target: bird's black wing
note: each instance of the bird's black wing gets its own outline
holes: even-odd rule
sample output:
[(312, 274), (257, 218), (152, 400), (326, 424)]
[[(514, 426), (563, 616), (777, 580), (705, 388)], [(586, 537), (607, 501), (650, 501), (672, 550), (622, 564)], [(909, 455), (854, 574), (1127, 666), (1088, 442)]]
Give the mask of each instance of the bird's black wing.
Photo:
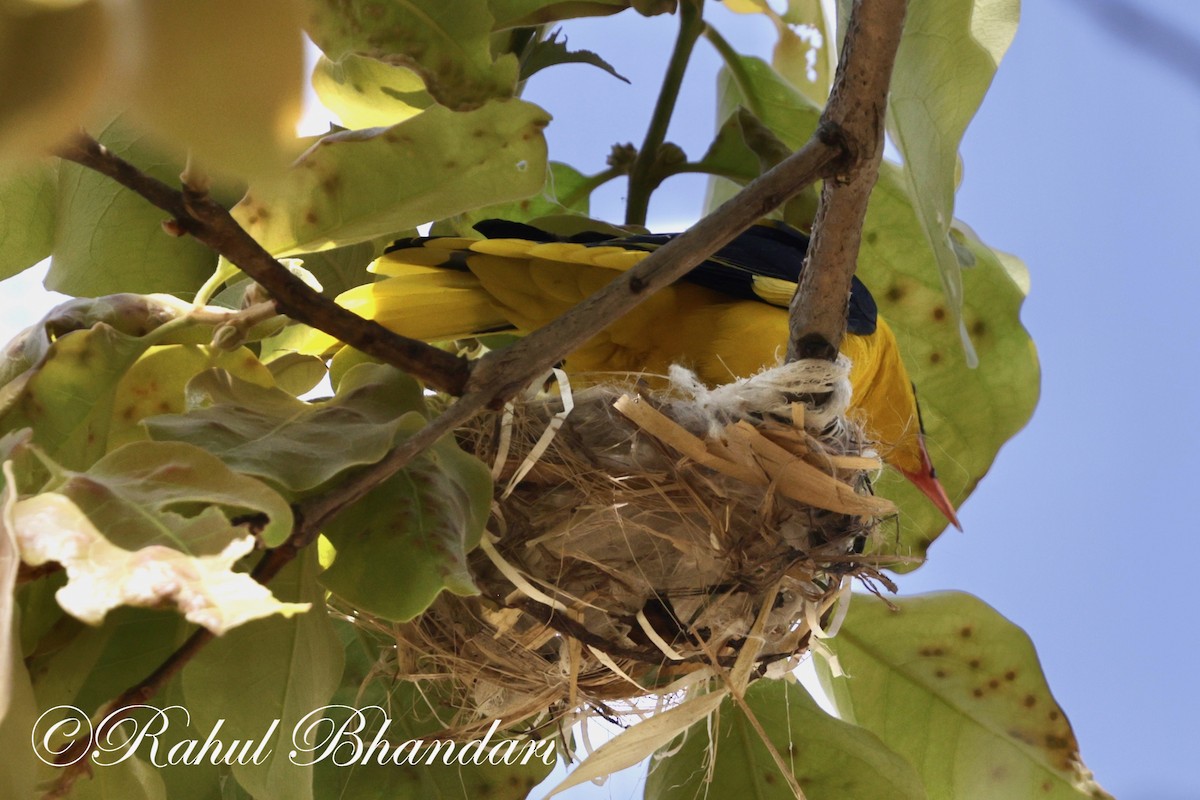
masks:
[[(769, 278), (794, 283), (798, 282), (809, 242), (806, 234), (784, 223), (771, 221), (752, 226), (684, 276), (684, 280), (735, 298), (767, 302), (755, 288), (755, 278)], [(679, 234), (637, 234), (619, 237), (600, 232), (584, 232), (562, 237), (527, 224), (491, 218), (476, 224), (474, 229), (488, 238), (514, 238), (540, 242), (568, 242), (594, 246), (618, 246), (630, 249), (655, 250)], [(866, 286), (855, 276), (852, 281), (847, 328), (850, 333), (868, 335), (876, 330), (878, 307)]]

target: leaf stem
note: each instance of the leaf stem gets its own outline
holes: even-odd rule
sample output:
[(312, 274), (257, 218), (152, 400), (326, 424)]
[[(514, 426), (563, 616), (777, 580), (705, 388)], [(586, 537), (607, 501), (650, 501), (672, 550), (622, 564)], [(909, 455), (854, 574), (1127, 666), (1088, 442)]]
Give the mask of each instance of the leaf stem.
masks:
[(710, 25), (705, 25), (704, 36), (719, 54), (737, 84), (744, 103), (755, 116), (761, 119), (764, 115), (756, 93), (753, 89), (752, 80), (742, 61), (742, 57), (718, 31)]
[(679, 6), (680, 28), (645, 139), (631, 170), (625, 222), (629, 225), (645, 226), (650, 196), (661, 182), (662, 176), (657, 169), (659, 151), (664, 142), (685, 72), (696, 41), (705, 28), (702, 13), (701, 0), (683, 0)]
[(565, 198), (559, 200), (560, 204), (567, 209), (571, 209), (598, 188), (608, 182), (626, 173), (622, 168), (611, 167), (594, 175), (588, 177), (584, 183), (577, 187)]

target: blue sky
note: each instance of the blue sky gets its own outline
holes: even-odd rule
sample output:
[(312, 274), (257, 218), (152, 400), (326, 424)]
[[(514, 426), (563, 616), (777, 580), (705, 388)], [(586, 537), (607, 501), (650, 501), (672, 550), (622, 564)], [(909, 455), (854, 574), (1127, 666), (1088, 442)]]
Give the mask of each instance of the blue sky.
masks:
[[(933, 547), (928, 565), (899, 581), (903, 594), (954, 588), (974, 593), (1030, 632), (1056, 697), (1070, 716), (1086, 762), (1103, 786), (1122, 800), (1200, 799), (1200, 776), (1193, 766), (1200, 744), (1200, 694), (1193, 689), (1200, 638), (1192, 571), (1200, 559), (1200, 527), (1191, 516), (1190, 457), (1200, 449), (1195, 416), (1200, 410), (1200, 338), (1192, 324), (1200, 283), (1194, 239), (1200, 223), (1194, 191), (1200, 170), (1200, 5), (1176, 0), (1128, 0), (1164, 24), (1146, 27), (1127, 17), (1106, 25), (1097, 12), (1114, 7), (1112, 0), (1043, 0), (1027, 3), (1017, 37), (963, 145), (965, 174), (957, 212), (990, 244), (1021, 256), (1031, 269), (1032, 289), (1023, 317), (1038, 346), (1043, 366), (1043, 398), (1031, 424), (1002, 450), (994, 468), (960, 511), (966, 534), (949, 533)], [(549, 70), (531, 80), (527, 96), (557, 114), (548, 132), (553, 155), (589, 172), (600, 170), (611, 143), (640, 139), (674, 32), (673, 19), (629, 20), (618, 18), (565, 25), (572, 47), (595, 49), (636, 82), (630, 88), (595, 69), (575, 65)], [(697, 158), (713, 132), (712, 85), (718, 61), (701, 41), (669, 138)], [(674, 230), (696, 218), (704, 196), (704, 179), (683, 176), (666, 183), (651, 208), (651, 227)], [(0, 302), (2, 338), (41, 315), (44, 296), (32, 271), (5, 286)], [(742, 49), (766, 52), (772, 33), (766, 21), (719, 16), (722, 31)], [(635, 774), (571, 792), (568, 797), (641, 797)], [(593, 215), (620, 221), (623, 185), (614, 183), (597, 194)], [(1127, 34), (1143, 37), (1144, 46), (1130, 45)]]

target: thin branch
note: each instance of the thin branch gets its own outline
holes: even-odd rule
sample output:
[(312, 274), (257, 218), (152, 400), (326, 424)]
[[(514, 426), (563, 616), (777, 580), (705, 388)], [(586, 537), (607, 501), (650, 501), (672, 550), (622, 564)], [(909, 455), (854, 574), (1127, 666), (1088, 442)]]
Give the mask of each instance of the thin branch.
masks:
[(824, 182), (804, 271), (791, 304), (789, 360), (801, 358), (835, 359), (845, 330), (852, 276), (856, 269), (863, 221), (882, 157), (887, 96), (906, 11), (906, 0), (855, 0), (831, 94), (819, 128), (826, 140), (837, 143), (845, 154), (837, 176)]
[(688, 62), (697, 40), (705, 27), (702, 17), (702, 0), (684, 0), (679, 4), (680, 28), (646, 136), (630, 172), (625, 223), (629, 225), (645, 225), (650, 197), (664, 177), (659, 171), (660, 150), (664, 142)]
[(470, 373), (469, 361), (422, 342), (396, 334), (374, 321), (362, 318), (316, 292), (271, 256), (218, 204), (201, 189), (177, 190), (147, 175), (134, 166), (115, 155), (89, 136), (82, 134), (57, 151), (57, 155), (112, 178), (171, 215), (173, 228), (196, 238), (235, 264), (270, 293), (280, 313), (307, 324), (407, 372), (432, 387), (453, 395), (461, 394)]

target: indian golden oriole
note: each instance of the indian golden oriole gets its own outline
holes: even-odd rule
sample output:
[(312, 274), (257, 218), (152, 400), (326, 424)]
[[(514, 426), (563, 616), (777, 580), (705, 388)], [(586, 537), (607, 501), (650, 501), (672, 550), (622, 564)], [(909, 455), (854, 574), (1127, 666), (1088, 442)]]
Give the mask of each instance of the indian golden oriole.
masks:
[[(563, 237), (520, 223), (489, 219), (475, 226), (486, 238), (424, 237), (399, 240), (371, 268), (386, 279), (344, 292), (337, 302), (406, 336), (433, 342), (507, 330), (530, 332), (557, 317), (670, 240), (674, 234), (616, 236), (594, 231)], [(807, 235), (781, 223), (762, 223), (750, 228), (676, 283), (655, 294), (569, 356), (565, 368), (577, 372), (641, 372), (663, 374), (676, 362), (693, 370), (702, 381), (715, 386), (777, 364), (790, 332), (788, 309), (809, 242)], [(860, 409), (868, 433), (879, 443), (884, 460), (920, 489), (957, 528), (956, 510), (937, 479), (924, 442), (916, 396), (891, 329), (877, 313), (875, 301), (865, 286), (855, 277), (850, 298), (847, 332), (840, 349), (851, 361), (852, 409)]]

